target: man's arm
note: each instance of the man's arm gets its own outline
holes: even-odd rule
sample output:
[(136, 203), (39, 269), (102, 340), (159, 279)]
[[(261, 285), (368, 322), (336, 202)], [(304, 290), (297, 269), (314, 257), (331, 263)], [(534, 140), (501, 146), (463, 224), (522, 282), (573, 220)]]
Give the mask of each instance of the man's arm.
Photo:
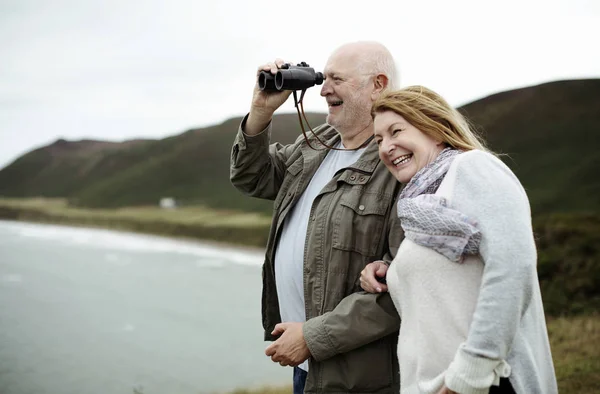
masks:
[(271, 334), (281, 336), (265, 349), (265, 354), (283, 366), (296, 366), (300, 364), (311, 356), (318, 361), (324, 360), (337, 354), (347, 352), (398, 331), (400, 322), (389, 293), (376, 294), (364, 293), (355, 293), (345, 299), (332, 311), (303, 323), (295, 322), (277, 324)]
[(347, 352), (398, 331), (400, 326), (400, 319), (391, 299), (389, 293), (374, 294), (362, 292), (352, 294), (344, 298), (334, 310), (309, 320), (303, 326), (303, 332), (306, 343), (313, 358), (319, 362), (335, 355)]
[[(388, 292), (375, 294), (363, 292), (357, 292), (346, 297), (331, 311), (307, 321), (303, 326), (304, 337), (313, 358), (318, 361), (326, 359), (338, 354), (347, 352), (377, 340), (398, 331), (400, 327), (400, 318)], [(388, 235), (387, 252), (382, 259), (388, 263), (392, 261), (404, 236), (397, 214), (395, 202), (388, 217), (386, 231)]]
[[(232, 184), (241, 191), (252, 196), (267, 199), (275, 199), (285, 173), (285, 163), (292, 150), (288, 147), (284, 147), (278, 144), (269, 146), (272, 118), (274, 113), (289, 97), (291, 91), (273, 92), (261, 91), (255, 82), (250, 112), (241, 123), (231, 152), (230, 177)], [(260, 66), (257, 71), (257, 77), (263, 70), (275, 74), (284, 62), (280, 58), (274, 62)]]
[(244, 133), (244, 128), (247, 117), (241, 123), (232, 148), (230, 166), (230, 180), (237, 189), (250, 196), (267, 199), (275, 199), (285, 174), (285, 163), (295, 148), (297, 144), (284, 146), (278, 143), (270, 145), (271, 123), (259, 134), (250, 137)]

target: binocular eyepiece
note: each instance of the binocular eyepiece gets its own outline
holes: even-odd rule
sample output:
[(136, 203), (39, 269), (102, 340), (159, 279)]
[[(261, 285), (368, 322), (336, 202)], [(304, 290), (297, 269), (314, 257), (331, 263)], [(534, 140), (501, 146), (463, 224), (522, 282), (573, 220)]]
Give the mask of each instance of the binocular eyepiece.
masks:
[(305, 62), (301, 62), (295, 66), (287, 63), (282, 65), (274, 77), (269, 71), (261, 71), (258, 78), (259, 89), (265, 91), (300, 90), (304, 90), (316, 85), (321, 85), (326, 77), (320, 72), (316, 72)]

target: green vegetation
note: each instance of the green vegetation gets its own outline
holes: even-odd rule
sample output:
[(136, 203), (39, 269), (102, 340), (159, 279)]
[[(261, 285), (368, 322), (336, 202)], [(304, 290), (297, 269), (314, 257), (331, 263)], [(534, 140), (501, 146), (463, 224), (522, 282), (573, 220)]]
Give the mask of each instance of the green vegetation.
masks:
[(256, 247), (265, 247), (271, 218), (266, 215), (252, 212), (218, 211), (199, 206), (170, 209), (163, 209), (152, 206), (145, 206), (114, 209), (82, 209), (68, 206), (65, 199), (0, 199), (0, 219), (20, 220), (36, 222), (115, 229), (175, 237), (179, 237)]
[(597, 175), (597, 170), (600, 166), (600, 155), (597, 150), (600, 145), (600, 79), (555, 82), (496, 94), (459, 108), (478, 129), (483, 130), (483, 136), (494, 151), (509, 155), (502, 158), (515, 173), (527, 191), (534, 213), (540, 213), (600, 211), (600, 179)]
[(538, 252), (538, 272), (546, 313), (552, 316), (586, 314), (600, 312), (600, 214), (595, 214), (580, 214), (576, 215), (558, 214), (543, 216), (534, 221), (534, 228)]
[[(229, 182), (229, 162), (231, 147), (241, 118), (235, 118), (218, 125), (200, 129), (190, 130), (179, 135), (161, 140), (145, 140), (129, 141), (121, 144), (90, 141), (67, 142), (62, 139), (24, 155), (0, 171), (0, 195), (9, 198), (37, 197), (56, 198), (67, 198), (71, 206), (90, 208), (116, 208), (143, 205), (155, 205), (163, 197), (173, 197), (185, 205), (200, 205), (219, 210), (252, 211), (271, 214), (271, 202), (245, 196), (234, 188)], [(277, 115), (274, 122), (282, 129), (282, 133), (274, 133), (272, 138), (283, 143), (292, 142), (301, 133), (296, 115)], [(306, 114), (313, 127), (323, 122), (324, 114)]]
[(553, 319), (548, 320), (548, 329), (559, 388), (559, 392), (564, 393), (592, 394), (599, 392), (600, 386), (600, 315), (595, 315)]
[[(28, 153), (0, 171), (0, 196), (13, 198), (32, 197), (66, 197), (71, 205), (90, 208), (110, 208), (156, 204), (161, 197), (173, 197), (188, 205), (201, 205), (215, 209), (271, 213), (271, 202), (246, 197), (232, 187), (229, 181), (229, 164), (231, 147), (241, 118), (235, 118), (218, 125), (189, 131), (161, 140), (137, 140), (119, 144), (96, 141), (69, 142), (62, 140)], [(535, 213), (600, 211), (600, 180), (595, 173), (600, 164), (597, 148), (600, 144), (600, 79), (555, 82), (501, 93), (464, 105), (461, 109), (478, 128), (485, 130), (484, 135), (493, 150), (507, 154), (503, 158), (519, 177), (528, 192)], [(275, 116), (273, 140), (286, 144), (301, 135), (296, 113)], [(324, 114), (308, 114), (310, 124), (315, 127), (324, 120)]]

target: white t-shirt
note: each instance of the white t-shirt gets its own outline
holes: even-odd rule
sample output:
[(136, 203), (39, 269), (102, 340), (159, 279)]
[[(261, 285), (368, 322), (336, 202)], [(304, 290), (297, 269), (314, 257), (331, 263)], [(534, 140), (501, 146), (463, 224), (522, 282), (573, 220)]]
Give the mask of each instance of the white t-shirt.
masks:
[[(310, 213), (314, 200), (324, 187), (329, 183), (336, 172), (355, 163), (367, 148), (354, 151), (346, 151), (330, 150), (323, 161), (298, 201), (290, 210), (283, 224), (282, 233), (275, 254), (275, 274), (277, 291), (282, 322), (306, 322), (304, 289), (303, 284), (304, 252)], [(308, 360), (298, 366), (308, 372)], [(335, 148), (343, 147), (340, 142)]]

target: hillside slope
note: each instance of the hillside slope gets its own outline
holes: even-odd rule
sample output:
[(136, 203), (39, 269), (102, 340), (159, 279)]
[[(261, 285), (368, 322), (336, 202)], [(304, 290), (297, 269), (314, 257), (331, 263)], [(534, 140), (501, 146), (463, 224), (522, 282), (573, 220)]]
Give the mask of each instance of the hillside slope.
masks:
[[(271, 203), (245, 197), (234, 189), (229, 182), (229, 162), (231, 145), (241, 118), (235, 118), (218, 125), (189, 131), (161, 140), (130, 141), (120, 144), (95, 141), (70, 142), (60, 141), (28, 153), (0, 171), (0, 197), (67, 197), (73, 205), (88, 207), (115, 207), (154, 204), (163, 196), (172, 196), (187, 204), (201, 204), (216, 208), (270, 212)], [(586, 211), (595, 212), (600, 211), (600, 178), (595, 175), (595, 170), (600, 167), (600, 155), (597, 150), (600, 145), (600, 79), (554, 82), (495, 94), (459, 108), (484, 135), (493, 150), (507, 155), (502, 158), (517, 174), (527, 190), (535, 213)], [(293, 141), (300, 133), (297, 114), (282, 114), (274, 119), (273, 141), (287, 143)], [(325, 114), (309, 114), (310, 123), (314, 128), (324, 120)]]
[(600, 211), (600, 178), (596, 175), (600, 165), (600, 80), (586, 80), (560, 81), (501, 93), (476, 101), (461, 108), (462, 112), (480, 129), (491, 147), (497, 152), (508, 154), (503, 159), (517, 175), (527, 190), (534, 212), (579, 211)]

